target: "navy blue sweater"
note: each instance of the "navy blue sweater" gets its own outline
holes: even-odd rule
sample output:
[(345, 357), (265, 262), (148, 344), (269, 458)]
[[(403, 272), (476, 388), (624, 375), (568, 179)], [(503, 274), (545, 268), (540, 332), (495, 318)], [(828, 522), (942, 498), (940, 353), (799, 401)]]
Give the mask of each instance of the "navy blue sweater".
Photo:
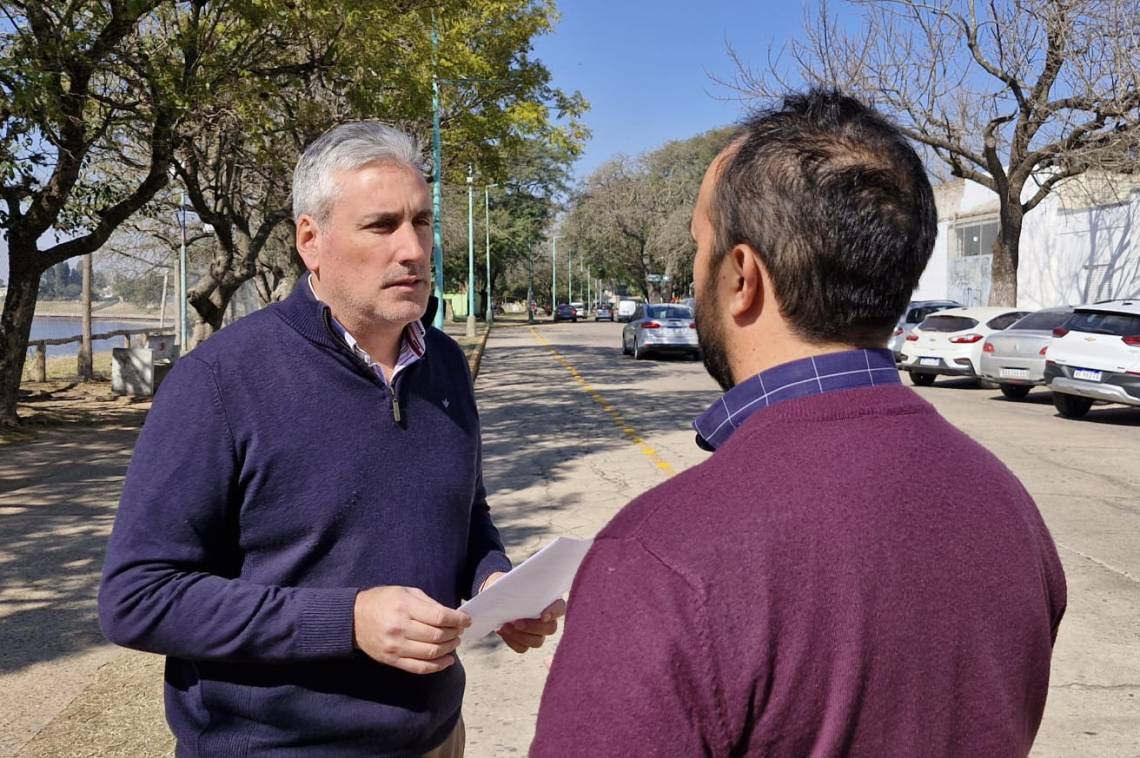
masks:
[(472, 595), (490, 573), (511, 568), (488, 510), (482, 480), (479, 424), (466, 359), (452, 339), (429, 328), (426, 355), (398, 376), (392, 397), (386, 385), (333, 334), (328, 312), (302, 283), (289, 298), (228, 326), (178, 362), (162, 385), (135, 447), (106, 559), (98, 607), (104, 634), (117, 644), (166, 655), (166, 713), (181, 756), (416, 756), (442, 742), (456, 723), (465, 687), (461, 665), (420, 677), (375, 662), (353, 648), (353, 606), (358, 590), (379, 585), (415, 586), (450, 608)]

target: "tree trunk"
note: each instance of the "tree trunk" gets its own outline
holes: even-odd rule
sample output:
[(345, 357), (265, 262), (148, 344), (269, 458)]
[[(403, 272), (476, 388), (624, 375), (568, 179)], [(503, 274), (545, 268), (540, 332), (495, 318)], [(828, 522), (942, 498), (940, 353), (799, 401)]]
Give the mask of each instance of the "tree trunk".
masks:
[(92, 254), (88, 254), (82, 258), (82, 293), (81, 297), (82, 307), (82, 317), (81, 342), (77, 362), (78, 375), (81, 380), (90, 381), (94, 378), (93, 374), (92, 335), (92, 321), (91, 317), (92, 305), (92, 291), (93, 267)]
[(991, 270), (991, 288), (988, 302), (990, 306), (1016, 307), (1018, 292), (1017, 276), (1019, 260), (1019, 247), (1023, 216), (1019, 200), (1015, 199), (1011, 203), (1002, 199), (999, 213), (1000, 227), (998, 236), (994, 243)]
[(21, 258), (28, 258), (27, 254), (21, 255), (13, 252), (9, 257), (13, 265), (10, 273), (7, 293), (0, 321), (0, 428), (12, 428), (18, 424), (17, 405), (22, 374), (27, 355), (26, 349), (31, 329), (41, 274), (30, 267), (16, 267)]

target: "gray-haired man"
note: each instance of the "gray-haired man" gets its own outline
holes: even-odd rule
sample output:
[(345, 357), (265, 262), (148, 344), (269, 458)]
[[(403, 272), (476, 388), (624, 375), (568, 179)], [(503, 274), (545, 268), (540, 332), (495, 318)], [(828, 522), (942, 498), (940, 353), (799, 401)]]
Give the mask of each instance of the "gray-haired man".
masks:
[[(100, 619), (107, 637), (120, 644), (167, 655), (166, 705), (179, 756), (461, 756), (464, 673), (453, 652), (469, 619), (452, 608), (511, 569), (488, 510), (482, 478), (478, 415), (464, 356), (453, 340), (421, 323), (428, 304), (432, 213), (415, 140), (377, 122), (337, 126), (308, 147), (293, 176), (297, 248), (310, 272), (289, 298), (230, 326), (180, 360), (161, 388), (135, 450), (108, 551), (100, 597)], [(542, 644), (564, 608), (558, 603), (537, 619), (507, 626), (499, 633), (518, 653)]]

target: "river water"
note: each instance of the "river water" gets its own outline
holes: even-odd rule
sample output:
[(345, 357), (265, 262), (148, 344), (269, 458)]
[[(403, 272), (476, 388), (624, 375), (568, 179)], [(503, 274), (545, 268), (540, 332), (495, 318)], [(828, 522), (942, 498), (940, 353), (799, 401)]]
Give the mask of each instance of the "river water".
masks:
[[(82, 320), (78, 318), (64, 317), (36, 317), (32, 324), (30, 342), (40, 339), (50, 339), (77, 336), (82, 333)], [(158, 326), (157, 320), (128, 320), (124, 321), (100, 318), (92, 318), (92, 334), (125, 329), (142, 329)], [(70, 356), (77, 355), (80, 342), (75, 342), (62, 345), (47, 345), (47, 356)], [(124, 339), (121, 335), (108, 340), (96, 340), (93, 344), (93, 351), (108, 351), (114, 347), (124, 347)], [(166, 331), (173, 333), (176, 327), (168, 320)]]

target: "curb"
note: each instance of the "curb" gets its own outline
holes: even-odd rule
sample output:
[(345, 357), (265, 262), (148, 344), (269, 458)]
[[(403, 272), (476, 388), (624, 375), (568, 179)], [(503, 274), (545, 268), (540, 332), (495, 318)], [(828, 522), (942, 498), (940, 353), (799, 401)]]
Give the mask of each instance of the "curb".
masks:
[(481, 339), (476, 347), (468, 357), (469, 368), (473, 384), (476, 379), (481, 365), (482, 358), (488, 338), (493, 328), (493, 324), (487, 326)]

